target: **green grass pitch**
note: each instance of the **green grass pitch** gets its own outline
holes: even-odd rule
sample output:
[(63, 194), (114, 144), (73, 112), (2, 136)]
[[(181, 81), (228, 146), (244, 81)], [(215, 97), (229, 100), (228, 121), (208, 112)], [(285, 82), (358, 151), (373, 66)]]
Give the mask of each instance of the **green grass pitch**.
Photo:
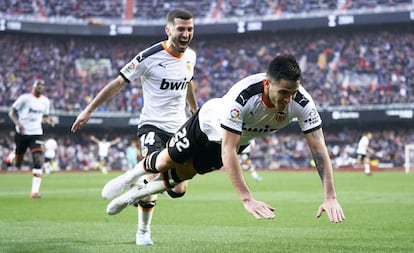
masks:
[(107, 181), (120, 173), (115, 172), (105, 175), (96, 172), (58, 173), (43, 177), (42, 188), (42, 199), (33, 200), (29, 198), (31, 175), (23, 173), (0, 173), (0, 253), (41, 253), (56, 252), (62, 253), (149, 252), (166, 253), (237, 252), (285, 252), (364, 252), (414, 252), (414, 174), (406, 174), (402, 172), (379, 172), (367, 177), (361, 172), (335, 172), (335, 179), (338, 198), (344, 210), (347, 220), (341, 224), (331, 224), (325, 214), (319, 219), (315, 218), (317, 208), (322, 202), (322, 185), (316, 172), (285, 172), (259, 171), (265, 179), (259, 183), (252, 180), (249, 174), (245, 175), (256, 198), (267, 202), (276, 208), (276, 220), (257, 220), (245, 211), (241, 203), (225, 173), (217, 172), (195, 177), (189, 184), (188, 193), (181, 199), (170, 199), (163, 195), (159, 197), (152, 228), (152, 239), (156, 245), (149, 247), (135, 247), (136, 209), (130, 206), (116, 216), (106, 215), (105, 210), (108, 201), (101, 199), (100, 190)]

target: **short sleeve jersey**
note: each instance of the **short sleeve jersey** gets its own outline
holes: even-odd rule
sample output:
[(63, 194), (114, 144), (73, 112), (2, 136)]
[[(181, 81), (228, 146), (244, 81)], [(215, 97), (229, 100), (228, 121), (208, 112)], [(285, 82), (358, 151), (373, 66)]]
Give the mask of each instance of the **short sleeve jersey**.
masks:
[(368, 145), (369, 147), (369, 141), (368, 137), (364, 135), (365, 136), (362, 136), (358, 143), (357, 152), (357, 154), (366, 155), (367, 155)]
[(47, 139), (44, 145), (45, 150), (44, 152), (44, 156), (47, 158), (53, 159), (55, 157), (56, 153), (56, 151), (58, 147), (57, 141), (54, 139)]
[[(48, 98), (42, 95), (39, 98), (30, 93), (26, 93), (19, 96), (12, 106), (17, 112), (19, 120), (24, 127), (25, 130), (24, 135), (43, 135), (42, 123), (44, 115), (48, 115), (50, 110), (50, 102)], [(16, 132), (20, 133), (18, 128), (16, 125)]]
[(213, 99), (205, 103), (200, 110), (200, 128), (208, 137), (210, 141), (222, 142), (222, 128), (237, 134), (241, 135), (241, 145), (245, 145), (255, 138), (265, 136), (277, 131), (289, 125), (292, 121), (297, 120), (302, 131), (305, 133), (311, 132), (321, 127), (322, 121), (313, 100), (307, 91), (301, 85), (295, 97), (289, 104), (284, 111), (279, 111), (275, 108), (271, 108), (265, 105), (262, 98), (263, 88), (263, 81), (266, 77), (266, 73), (260, 73), (243, 78), (231, 88), (226, 95), (221, 98)]
[(138, 127), (146, 124), (153, 125), (162, 130), (173, 133), (184, 123), (187, 117), (185, 111), (187, 90), (189, 83), (193, 80), (194, 68), (196, 61), (196, 53), (189, 47), (185, 52), (179, 56), (175, 55), (167, 49), (165, 41), (156, 44), (139, 53), (128, 63), (120, 70), (120, 74), (126, 81), (131, 82), (139, 78), (143, 89), (143, 95), (144, 103), (139, 120)]

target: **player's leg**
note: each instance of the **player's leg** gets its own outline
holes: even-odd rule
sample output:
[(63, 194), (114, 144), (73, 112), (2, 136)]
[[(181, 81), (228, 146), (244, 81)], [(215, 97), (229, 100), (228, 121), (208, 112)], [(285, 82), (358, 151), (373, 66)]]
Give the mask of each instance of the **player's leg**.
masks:
[[(157, 194), (152, 194), (133, 204), (138, 207), (136, 241), (136, 245), (141, 246), (146, 246), (153, 245), (151, 238), (151, 224), (153, 215), (157, 201)], [(187, 181), (185, 181), (180, 183), (173, 188), (165, 191), (166, 195), (172, 198), (179, 198), (185, 195), (187, 185)], [(155, 177), (151, 180), (147, 175), (148, 181), (152, 181)], [(160, 176), (158, 173), (156, 177)]]
[(52, 159), (47, 157), (45, 157), (43, 165), (43, 169), (45, 174), (48, 175), (50, 175), (52, 172)]
[(100, 171), (104, 174), (108, 174), (107, 164), (108, 160), (108, 157), (106, 156), (100, 156), (99, 159), (99, 167)]
[(25, 136), (20, 134), (16, 132), (15, 135), (15, 144), (16, 144), (14, 160), (12, 160), (12, 165), (16, 166), (18, 170), (19, 169), (20, 169), (23, 162), (24, 156), (25, 153), (30, 144), (31, 139), (30, 136)]
[(193, 167), (191, 162), (185, 163), (175, 163), (170, 157), (167, 150), (165, 149), (160, 152), (156, 152), (146, 157), (145, 159), (138, 163), (134, 170), (138, 177), (154, 173), (161, 173), (160, 177), (158, 177), (151, 181), (147, 182), (144, 186), (140, 185), (133, 187), (128, 191), (111, 201), (107, 207), (107, 213), (111, 215), (116, 214), (123, 210), (127, 206), (132, 204), (143, 198), (152, 194), (156, 194), (172, 188), (185, 180), (190, 179), (197, 173)]
[(365, 156), (363, 159), (364, 171), (365, 175), (371, 175), (371, 171), (370, 160), (368, 156)]
[(125, 193), (111, 201), (107, 207), (107, 213), (111, 215), (116, 214), (123, 210), (126, 206), (130, 205), (138, 200), (151, 194), (159, 193), (172, 188), (183, 181), (191, 179), (197, 174), (203, 174), (222, 168), (221, 153), (221, 145), (217, 143), (209, 141), (207, 136), (201, 131), (198, 120), (198, 114), (194, 114), (186, 123), (183, 127), (178, 130), (168, 143), (166, 148), (159, 152), (153, 152), (138, 163), (132, 171), (134, 177), (139, 177), (153, 173), (161, 173), (161, 176), (149, 182), (144, 186), (133, 187)]
[(31, 149), (33, 161), (32, 175), (33, 173), (32, 183), (31, 194), (31, 198), (40, 198), (40, 186), (41, 186), (43, 170), (42, 171), (43, 161), (43, 153), (41, 149), (33, 149), (32, 151)]
[(11, 166), (15, 164), (16, 152), (14, 148), (7, 156), (5, 160), (5, 162), (7, 166)]
[[(102, 197), (106, 199), (113, 199), (127, 189), (145, 179), (144, 178), (140, 179), (142, 171), (140, 166), (136, 163), (133, 168), (127, 171), (123, 174), (109, 181), (104, 187), (102, 191)], [(142, 156), (145, 158), (147, 155), (159, 150), (163, 149), (171, 134), (169, 134), (152, 126), (145, 125), (139, 128), (140, 138), (140, 143), (142, 152)], [(149, 182), (152, 178), (146, 178)], [(151, 174), (151, 177), (157, 176), (152, 174)], [(157, 198), (155, 196), (154, 200), (155, 202)]]
[[(158, 198), (158, 194), (153, 194), (140, 200), (133, 204), (138, 207), (137, 209), (137, 224), (136, 241), (136, 245), (141, 246), (146, 246), (153, 245), (151, 238), (151, 225), (153, 216)], [(142, 151), (141, 155), (144, 157), (156, 151), (162, 150), (166, 145), (166, 144), (173, 134), (162, 130), (154, 126), (150, 125), (142, 125), (138, 130), (140, 149)], [(160, 176), (159, 174), (156, 174), (144, 177), (143, 177), (138, 180), (141, 184), (145, 181), (151, 181)]]

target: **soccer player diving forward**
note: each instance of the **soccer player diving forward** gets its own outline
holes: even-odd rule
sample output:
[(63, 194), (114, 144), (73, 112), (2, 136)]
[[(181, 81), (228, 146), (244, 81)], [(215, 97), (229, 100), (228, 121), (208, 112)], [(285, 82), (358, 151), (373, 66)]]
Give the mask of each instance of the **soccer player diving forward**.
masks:
[[(106, 210), (108, 214), (113, 215), (118, 213), (141, 198), (150, 194), (163, 192), (184, 180), (190, 180), (197, 174), (203, 174), (224, 168), (228, 175), (246, 210), (256, 218), (274, 219), (275, 215), (273, 207), (266, 203), (255, 199), (252, 194), (246, 182), (239, 162), (238, 155), (253, 139), (274, 133), (288, 125), (296, 118), (308, 144), (323, 186), (324, 194), (323, 202), (319, 207), (316, 214), (318, 218), (325, 212), (331, 222), (339, 223), (345, 220), (345, 215), (337, 199), (334, 181), (332, 164), (328, 154), (322, 129), (322, 122), (313, 100), (309, 94), (300, 83), (301, 70), (293, 55), (279, 55), (272, 60), (266, 73), (253, 74), (241, 80), (231, 87), (222, 98), (215, 98), (208, 101), (182, 126), (168, 142), (166, 148), (152, 153), (142, 160), (131, 170), (109, 181), (102, 190), (102, 197), (109, 199), (117, 195), (108, 205)], [(132, 184), (136, 183), (137, 179), (146, 174), (160, 174), (155, 179), (138, 184), (123, 193)]]

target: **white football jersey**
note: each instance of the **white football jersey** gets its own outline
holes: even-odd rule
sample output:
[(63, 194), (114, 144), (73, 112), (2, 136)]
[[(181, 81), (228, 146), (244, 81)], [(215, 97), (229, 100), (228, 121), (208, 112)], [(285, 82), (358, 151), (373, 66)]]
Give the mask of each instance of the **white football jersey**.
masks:
[(363, 135), (365, 136), (362, 136), (358, 143), (357, 152), (357, 154), (366, 155), (367, 155), (367, 152), (369, 145), (370, 140), (369, 140), (367, 136)]
[(109, 150), (111, 146), (111, 142), (107, 141), (99, 141), (98, 144), (98, 156), (101, 157), (107, 157), (109, 154)]
[(185, 109), (186, 105), (186, 98), (188, 85), (193, 78), (194, 68), (196, 61), (196, 53), (189, 47), (180, 57), (167, 50), (165, 41), (156, 44), (142, 51), (120, 70), (120, 75), (124, 77), (127, 81), (131, 82), (139, 78), (143, 89), (143, 95), (144, 103), (139, 120), (138, 127), (147, 124), (153, 125), (165, 131), (173, 133), (187, 120)]
[(56, 151), (58, 147), (57, 141), (54, 139), (47, 139), (45, 143), (44, 144), (44, 155), (45, 157), (50, 159), (54, 159), (56, 154)]
[[(19, 120), (24, 127), (25, 130), (24, 135), (43, 135), (42, 123), (44, 115), (48, 115), (50, 110), (50, 102), (48, 98), (42, 95), (40, 97), (36, 97), (30, 93), (26, 93), (19, 96), (12, 106), (17, 111)], [(16, 131), (19, 132), (17, 125), (16, 127)]]
[(307, 91), (301, 85), (294, 99), (289, 104), (284, 111), (279, 111), (275, 108), (266, 107), (262, 99), (263, 85), (263, 81), (266, 77), (266, 73), (259, 73), (247, 77), (241, 80), (237, 83), (221, 98), (217, 98), (210, 100), (204, 104), (200, 110), (199, 117), (201, 130), (207, 135), (210, 141), (221, 142), (223, 128), (234, 133), (241, 135), (241, 145), (245, 145), (255, 138), (268, 135), (285, 127), (293, 121), (297, 119), (301, 130), (305, 133), (313, 131), (321, 127), (322, 121), (313, 100)]

